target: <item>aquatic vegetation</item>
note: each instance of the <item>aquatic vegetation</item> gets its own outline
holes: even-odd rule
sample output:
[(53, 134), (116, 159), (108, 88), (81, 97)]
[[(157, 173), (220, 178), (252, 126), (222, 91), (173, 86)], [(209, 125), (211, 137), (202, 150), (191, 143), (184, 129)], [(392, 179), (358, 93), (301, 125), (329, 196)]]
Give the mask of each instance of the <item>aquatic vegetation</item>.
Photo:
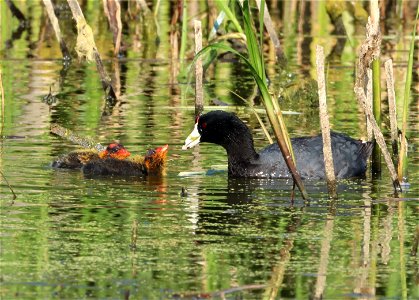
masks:
[[(418, 294), (417, 263), (419, 232), (417, 224), (418, 167), (418, 136), (417, 78), (415, 70), (417, 51), (413, 49), (413, 72), (406, 121), (409, 182), (396, 197), (384, 164), (381, 176), (373, 176), (368, 165), (365, 178), (338, 180), (339, 200), (330, 199), (324, 181), (303, 181), (311, 200), (305, 202), (298, 193), (292, 200), (292, 179), (228, 178), (225, 149), (208, 145), (185, 152), (181, 146), (193, 123), (194, 107), (193, 88), (179, 74), (179, 54), (183, 20), (187, 25), (184, 61), (186, 67), (195, 55), (192, 25), (196, 19), (202, 22), (203, 45), (222, 42), (248, 59), (243, 13), (237, 1), (224, 1), (244, 31), (242, 35), (227, 14), (212, 37), (215, 22), (222, 13), (215, 1), (121, 1), (123, 56), (115, 56), (113, 33), (100, 1), (78, 1), (93, 31), (96, 44), (120, 100), (116, 105), (108, 107), (95, 64), (73, 59), (70, 65), (65, 61), (42, 1), (0, 0), (1, 25), (0, 64), (5, 96), (1, 113), (0, 170), (8, 180), (0, 179), (1, 277), (0, 299), (80, 299), (127, 298), (131, 299), (204, 298), (276, 299), (281, 298), (309, 299), (374, 298), (409, 299)], [(333, 130), (361, 139), (366, 139), (365, 117), (354, 96), (353, 89), (357, 51), (365, 36), (365, 1), (346, 2), (340, 15), (346, 34), (337, 33), (327, 13), (325, 1), (265, 1), (287, 58), (286, 67), (277, 62), (275, 48), (266, 29), (260, 34), (261, 22), (257, 0), (249, 2), (252, 29), (264, 60), (265, 73), (273, 100), (280, 104), (291, 137), (319, 135), (319, 114), (315, 71), (315, 50), (317, 45), (324, 46), (328, 111)], [(102, 176), (90, 178), (81, 172), (54, 170), (49, 165), (53, 158), (78, 148), (76, 135), (70, 143), (49, 133), (53, 122), (85, 136), (91, 136), (97, 142), (79, 141), (91, 147), (117, 138), (129, 149), (147, 149), (168, 143), (171, 151), (166, 176)], [(269, 123), (257, 85), (246, 62), (237, 55), (219, 48), (212, 65), (207, 65), (203, 85), (205, 111), (222, 110), (236, 114), (251, 130), (256, 150), (269, 143), (253, 111), (257, 111), (262, 123)], [(394, 80), (400, 130), (410, 44), (417, 10), (416, 1), (385, 1), (381, 3), (382, 59), (393, 58)], [(67, 1), (52, 1), (62, 35), (74, 58), (77, 30)], [(385, 138), (389, 137), (386, 102), (382, 102), (382, 130)], [(11, 1), (25, 17), (18, 19), (7, 6)], [(182, 20), (183, 3), (187, 6), (187, 19)], [(266, 126), (267, 135), (273, 135), (272, 126)], [(17, 196), (13, 201), (8, 182)], [(361, 12), (351, 10), (360, 6)]]

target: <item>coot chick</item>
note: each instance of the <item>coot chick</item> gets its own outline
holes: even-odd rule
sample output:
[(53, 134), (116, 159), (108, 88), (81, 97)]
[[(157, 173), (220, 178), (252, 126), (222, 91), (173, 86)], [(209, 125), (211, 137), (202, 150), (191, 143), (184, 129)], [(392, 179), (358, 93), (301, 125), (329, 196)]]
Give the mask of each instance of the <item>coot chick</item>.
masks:
[[(197, 118), (194, 129), (184, 142), (183, 150), (191, 148), (201, 142), (215, 143), (225, 148), (228, 156), (228, 172), (231, 177), (277, 178), (292, 178), (290, 174), (281, 153), (277, 143), (271, 144), (257, 153), (254, 148), (253, 139), (249, 128), (234, 114), (222, 111), (212, 111)], [(367, 160), (372, 151), (372, 143), (359, 141), (340, 133), (331, 132), (332, 149), (336, 178), (350, 178), (364, 175), (367, 167)], [(325, 178), (322, 135), (311, 137), (300, 137), (291, 139), (293, 149), (296, 160), (296, 166), (302, 178), (307, 179), (321, 179)]]
[(115, 159), (122, 160), (130, 156), (130, 152), (121, 144), (117, 143), (110, 143), (105, 150), (99, 152), (93, 149), (88, 149), (76, 150), (69, 153), (63, 156), (52, 162), (52, 167), (57, 168), (76, 169), (80, 169), (86, 164), (92, 161), (96, 161), (102, 159), (111, 158)]
[(122, 160), (114, 158), (108, 158), (101, 160), (92, 161), (83, 166), (82, 170), (85, 175), (107, 175), (130, 176), (140, 176), (153, 175), (158, 176), (164, 174), (167, 155), (168, 145), (148, 150), (144, 157), (137, 155), (128, 159)]

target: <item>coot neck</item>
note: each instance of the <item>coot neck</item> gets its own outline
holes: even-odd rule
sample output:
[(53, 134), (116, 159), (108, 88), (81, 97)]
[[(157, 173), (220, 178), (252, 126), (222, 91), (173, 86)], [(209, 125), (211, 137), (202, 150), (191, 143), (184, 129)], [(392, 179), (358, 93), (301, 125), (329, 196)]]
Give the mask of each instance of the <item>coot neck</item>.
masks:
[(253, 139), (249, 130), (246, 125), (245, 128), (241, 128), (241, 130), (237, 130), (229, 132), (225, 137), (223, 142), (221, 145), (226, 149), (228, 157), (228, 161), (229, 165), (234, 164), (247, 164), (254, 160), (258, 158), (258, 155), (254, 148)]

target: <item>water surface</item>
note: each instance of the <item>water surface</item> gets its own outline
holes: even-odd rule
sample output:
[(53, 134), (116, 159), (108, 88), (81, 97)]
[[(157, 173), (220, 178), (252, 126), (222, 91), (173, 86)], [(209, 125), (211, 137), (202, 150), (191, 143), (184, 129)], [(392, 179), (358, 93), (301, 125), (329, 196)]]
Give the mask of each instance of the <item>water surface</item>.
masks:
[[(324, 182), (306, 182), (311, 201), (303, 201), (299, 195), (291, 199), (292, 182), (278, 179), (232, 179), (223, 171), (210, 175), (178, 176), (180, 172), (205, 171), (225, 166), (227, 162), (225, 150), (207, 143), (186, 152), (180, 148), (193, 126), (193, 86), (172, 76), (167, 26), (162, 28), (159, 46), (144, 41), (142, 48), (128, 51), (127, 57), (116, 61), (111, 59), (111, 37), (102, 18), (91, 4), (86, 6), (88, 19), (101, 30), (97, 37), (107, 70), (119, 70), (120, 101), (110, 110), (105, 109), (104, 94), (94, 65), (75, 61), (68, 67), (64, 67), (51, 29), (45, 29), (41, 3), (21, 5), (25, 13), (32, 17), (32, 33), (26, 32), (9, 46), (1, 44), (1, 63), (6, 100), (1, 145), (1, 170), (18, 196), (14, 201), (3, 179), (1, 187), (1, 220), (0, 295), (2, 299), (85, 299), (148, 299), (182, 297), (197, 299), (209, 297), (234, 299), (287, 298), (308, 299), (323, 291), (324, 299), (361, 298), (412, 299), (418, 297), (417, 243), (418, 235), (418, 162), (417, 89), (413, 89), (409, 123), (410, 148), (409, 175), (410, 187), (395, 199), (388, 172), (384, 164), (382, 174), (377, 176), (368, 171), (365, 179), (340, 181), (338, 201), (329, 200)], [(104, 144), (117, 139), (133, 153), (144, 154), (147, 148), (169, 144), (167, 175), (161, 178), (85, 178), (80, 171), (56, 170), (49, 167), (52, 159), (79, 147), (48, 133), (53, 121), (84, 136), (89, 136)], [(358, 138), (366, 138), (365, 125), (353, 93), (355, 46), (347, 42), (340, 60), (331, 64), (328, 73), (328, 102), (333, 129)], [(205, 86), (205, 106), (213, 106), (213, 98), (231, 105), (224, 108), (237, 113), (251, 128), (257, 149), (268, 143), (255, 117), (231, 91), (248, 98), (255, 86), (244, 66), (234, 59), (220, 59), (209, 72)], [(295, 28), (284, 43), (290, 60), (290, 69), (282, 72), (272, 63), (267, 67), (272, 84), (281, 90), (316, 75), (312, 49), (320, 42), (329, 52), (336, 40), (327, 24), (321, 27), (314, 17), (308, 21), (309, 31), (300, 32)], [(280, 97), (282, 109), (302, 113), (285, 116), (292, 137), (319, 133), (318, 110), (308, 96)], [(385, 42), (394, 46), (390, 52), (384, 47), (384, 56), (395, 58), (396, 94), (402, 96), (410, 31), (408, 22), (400, 35), (387, 37)], [(4, 34), (10, 39), (17, 22), (2, 8), (10, 27)], [(43, 100), (51, 88), (57, 100), (50, 107)], [(169, 14), (167, 4), (162, 4), (162, 23), (167, 22)], [(351, 37), (358, 45), (364, 36), (351, 32)], [(43, 29), (50, 33), (34, 47)], [(324, 13), (322, 6), (314, 5), (313, 12)], [(180, 196), (183, 187), (188, 194)]]

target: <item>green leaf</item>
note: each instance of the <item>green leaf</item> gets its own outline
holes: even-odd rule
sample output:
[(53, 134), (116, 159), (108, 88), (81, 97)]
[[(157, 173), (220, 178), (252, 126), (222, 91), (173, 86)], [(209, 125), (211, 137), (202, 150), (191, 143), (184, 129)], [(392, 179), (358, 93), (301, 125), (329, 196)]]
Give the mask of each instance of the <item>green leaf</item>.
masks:
[(228, 5), (227, 6), (228, 1), (222, 0), (216, 0), (215, 2), (219, 9), (224, 11), (227, 17), (231, 20), (235, 27), (238, 32), (243, 33), (243, 30), (234, 14), (233, 13), (230, 9)]

